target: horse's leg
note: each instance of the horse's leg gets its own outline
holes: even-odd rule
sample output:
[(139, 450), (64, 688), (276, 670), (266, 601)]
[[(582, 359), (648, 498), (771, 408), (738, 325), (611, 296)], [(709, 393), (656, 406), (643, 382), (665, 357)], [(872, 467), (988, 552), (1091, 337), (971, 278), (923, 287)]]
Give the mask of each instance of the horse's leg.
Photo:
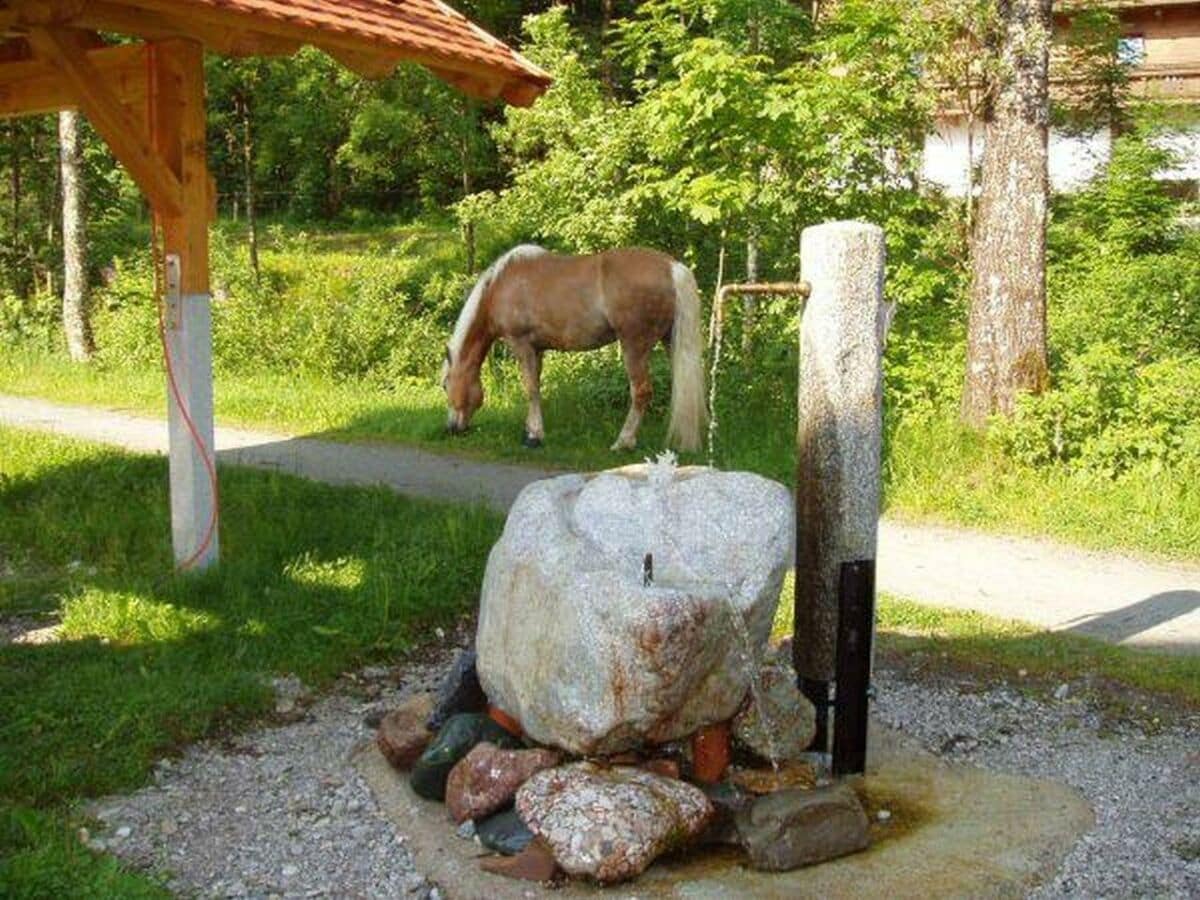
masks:
[(622, 354), (630, 383), (631, 405), (626, 419), (617, 440), (612, 446), (612, 450), (628, 450), (636, 447), (638, 430), (644, 414), (652, 399), (653, 390), (649, 369), (650, 348), (622, 342)]
[(544, 436), (544, 428), (542, 416), (540, 393), (540, 381), (542, 358), (542, 353), (528, 343), (515, 343), (511, 345), (520, 366), (523, 384), (528, 398), (528, 408), (523, 441), (524, 445), (531, 448), (541, 447)]

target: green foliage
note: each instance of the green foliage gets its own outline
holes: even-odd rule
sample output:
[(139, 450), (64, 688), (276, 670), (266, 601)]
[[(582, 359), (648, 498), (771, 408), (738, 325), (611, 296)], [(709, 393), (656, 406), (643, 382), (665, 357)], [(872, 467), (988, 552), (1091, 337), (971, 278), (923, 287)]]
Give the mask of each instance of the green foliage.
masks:
[(1050, 236), (1053, 261), (1050, 270), (1050, 334), (1057, 361), (1054, 389), (1041, 396), (1022, 399), (1012, 420), (997, 424), (996, 434), (1013, 456), (1030, 465), (1058, 465), (1096, 475), (1116, 478), (1142, 466), (1154, 474), (1167, 467), (1195, 465), (1200, 456), (1200, 356), (1200, 234), (1179, 230), (1180, 205), (1153, 176), (1171, 162), (1171, 155), (1154, 143), (1155, 131), (1141, 130), (1118, 139), (1106, 175), (1057, 207)]
[(1098, 343), (1071, 357), (1055, 388), (1040, 396), (1021, 398), (1015, 417), (997, 424), (997, 433), (1014, 456), (1032, 465), (1058, 463), (1111, 478), (1139, 465), (1148, 465), (1153, 473), (1169, 466), (1200, 460), (1200, 357), (1172, 357), (1139, 366), (1112, 344)]

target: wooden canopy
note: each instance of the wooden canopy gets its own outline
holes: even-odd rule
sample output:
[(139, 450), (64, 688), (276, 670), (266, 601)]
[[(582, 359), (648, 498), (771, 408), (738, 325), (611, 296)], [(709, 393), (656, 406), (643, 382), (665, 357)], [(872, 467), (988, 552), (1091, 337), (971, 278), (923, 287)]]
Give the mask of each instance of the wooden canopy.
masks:
[[(547, 74), (439, 0), (0, 0), (0, 31), (18, 37), (30, 27), (49, 26), (117, 33), (152, 40), (187, 37), (216, 53), (233, 56), (288, 56), (306, 44), (323, 50), (348, 67), (370, 79), (388, 76), (400, 61), (418, 62), (466, 93), (484, 99), (501, 98), (514, 105), (527, 105), (545, 90), (550, 80)], [(6, 48), (8, 59), (21, 55), (20, 44)]]
[[(467, 94), (527, 106), (550, 85), (548, 75), (439, 0), (0, 0), (0, 118), (77, 109), (83, 112), (149, 200), (161, 225), (169, 289), (162, 337), (168, 377), (172, 526), (176, 561), (185, 568), (207, 566), (217, 560), (217, 484), (214, 460), (208, 254), (208, 224), (213, 215), (215, 192), (207, 171), (203, 53), (206, 49), (229, 56), (290, 55), (306, 44), (314, 46), (365, 77), (386, 77), (403, 61), (415, 61)], [(105, 33), (141, 38), (140, 43), (111, 43)]]

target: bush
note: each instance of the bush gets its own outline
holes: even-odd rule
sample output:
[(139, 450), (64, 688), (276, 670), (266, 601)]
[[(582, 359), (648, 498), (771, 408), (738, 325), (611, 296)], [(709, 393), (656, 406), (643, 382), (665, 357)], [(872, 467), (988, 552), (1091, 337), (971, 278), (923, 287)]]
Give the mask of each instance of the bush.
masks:
[(1031, 465), (1064, 464), (1069, 468), (1109, 477), (1119, 476), (1136, 466), (1148, 465), (1155, 470), (1200, 458), (1200, 357), (1171, 357), (1140, 367), (1114, 344), (1101, 343), (1073, 357), (1061, 375), (1057, 388), (1040, 396), (1022, 397), (1011, 420), (997, 422), (996, 434), (1015, 457)]

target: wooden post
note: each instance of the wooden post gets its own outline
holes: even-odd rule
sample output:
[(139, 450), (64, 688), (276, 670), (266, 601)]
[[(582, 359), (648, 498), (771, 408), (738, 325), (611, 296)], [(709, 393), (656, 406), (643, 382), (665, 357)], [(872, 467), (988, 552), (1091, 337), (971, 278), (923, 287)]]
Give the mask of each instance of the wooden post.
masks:
[(219, 556), (218, 519), (215, 464), (208, 243), (210, 204), (206, 151), (203, 51), (199, 42), (172, 39), (150, 45), (149, 125), (154, 149), (179, 180), (181, 191), (180, 215), (160, 210), (167, 267), (167, 292), (164, 326), (168, 387), (170, 488), (173, 549), (178, 566), (200, 570), (217, 562)]

